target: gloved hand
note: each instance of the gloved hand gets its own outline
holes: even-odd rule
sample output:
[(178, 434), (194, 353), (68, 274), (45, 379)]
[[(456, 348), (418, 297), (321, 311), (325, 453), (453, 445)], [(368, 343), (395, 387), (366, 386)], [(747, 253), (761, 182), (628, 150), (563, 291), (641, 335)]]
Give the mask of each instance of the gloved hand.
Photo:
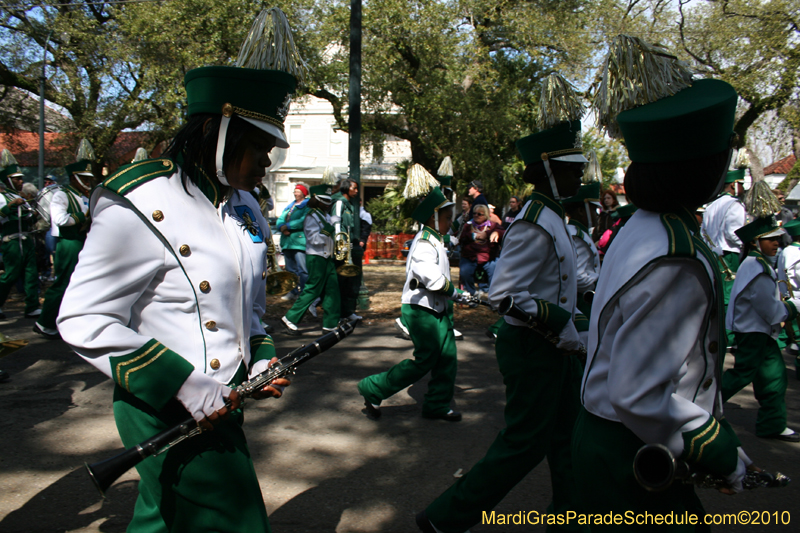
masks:
[[(290, 380), (283, 378), (279, 378), (274, 380), (268, 385), (264, 387), (259, 391), (253, 394), (253, 399), (261, 399), (269, 397), (280, 398), (285, 388), (291, 384)], [(255, 363), (251, 368), (248, 374), (248, 380), (269, 369), (272, 365), (278, 361), (277, 357), (268, 360), (261, 360)]]
[(467, 292), (457, 288), (454, 300), (458, 303), (466, 304), (472, 308), (477, 307), (478, 304), (474, 296), (473, 296)]
[[(197, 422), (208, 424), (207, 417), (213, 423), (220, 417), (226, 416), (229, 411), (225, 408), (225, 401), (233, 392), (230, 388), (218, 382), (214, 379), (195, 369), (191, 373), (176, 394), (177, 398)], [(236, 393), (237, 403), (238, 408), (238, 393)]]
[(735, 494), (743, 491), (742, 481), (746, 472), (746, 467), (744, 461), (738, 457), (736, 469), (732, 473), (725, 477), (728, 486), (720, 490), (727, 494)]
[(566, 351), (576, 351), (584, 346), (572, 320), (569, 320), (559, 334), (559, 341), (556, 348)]
[(459, 242), (458, 237), (454, 235), (451, 235), (449, 241), (450, 243), (453, 247), (458, 246)]

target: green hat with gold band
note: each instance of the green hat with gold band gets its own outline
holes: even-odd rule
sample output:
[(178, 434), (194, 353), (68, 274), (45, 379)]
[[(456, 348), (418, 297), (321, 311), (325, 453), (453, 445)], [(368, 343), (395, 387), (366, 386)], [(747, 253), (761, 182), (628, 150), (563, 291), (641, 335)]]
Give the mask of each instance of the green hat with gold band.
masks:
[(800, 236), (800, 219), (795, 219), (785, 223), (782, 227), (790, 236), (795, 237)]
[(599, 205), (599, 201), (601, 186), (600, 182), (593, 182), (581, 186), (578, 192), (575, 196), (561, 200), (561, 204), (580, 203), (595, 203)]
[(545, 159), (574, 160), (567, 156), (577, 156), (574, 161), (586, 162), (580, 143), (581, 127), (580, 119), (567, 122), (562, 122), (550, 128), (522, 138), (516, 141), (516, 146), (526, 166)]
[(19, 172), (19, 168), (17, 164), (12, 164), (3, 169), (0, 173), (0, 179), (5, 180), (12, 177), (16, 177), (23, 176), (23, 174)]
[(332, 190), (333, 186), (329, 184), (320, 184), (313, 186), (309, 187), (309, 192), (313, 197), (317, 197), (321, 202), (327, 205), (332, 204)]
[(736, 230), (735, 234), (740, 238), (742, 242), (750, 242), (757, 239), (773, 237), (782, 235), (786, 232), (774, 215), (768, 217), (758, 218)]
[(745, 169), (743, 168), (732, 170), (733, 171), (728, 171), (726, 176), (725, 183), (728, 184), (739, 182), (743, 182), (745, 177)]
[(712, 79), (700, 79), (688, 87), (671, 96), (620, 113), (616, 119), (623, 136), (631, 161), (643, 163), (654, 163), (691, 160), (723, 152), (730, 147), (738, 96), (732, 86), (724, 81)]
[(95, 158), (95, 154), (92, 145), (88, 140), (84, 138), (80, 141), (76, 156), (76, 162), (64, 167), (69, 180), (74, 174), (88, 176), (93, 176), (92, 168), (92, 164)]
[[(415, 164), (410, 167), (403, 195), (406, 199), (422, 199), (412, 213), (412, 218), (424, 225), (431, 217), (441, 209), (453, 205), (453, 202), (446, 198), (436, 179), (419, 164)], [(438, 217), (434, 217), (435, 230), (439, 231), (438, 224)]]
[(777, 219), (775, 214), (780, 211), (781, 205), (766, 182), (762, 180), (754, 183), (745, 196), (744, 202), (747, 213), (754, 219), (734, 232), (743, 242), (749, 242), (756, 239), (774, 237), (786, 233)]
[(453, 201), (448, 201), (440, 187), (436, 187), (431, 190), (414, 210), (412, 213), (412, 218), (423, 224), (429, 220), (432, 215), (441, 209), (453, 205)]
[(8, 184), (8, 178), (24, 176), (19, 170), (18, 163), (12, 153), (7, 149), (3, 149), (0, 155), (0, 173), (0, 179), (4, 180)]

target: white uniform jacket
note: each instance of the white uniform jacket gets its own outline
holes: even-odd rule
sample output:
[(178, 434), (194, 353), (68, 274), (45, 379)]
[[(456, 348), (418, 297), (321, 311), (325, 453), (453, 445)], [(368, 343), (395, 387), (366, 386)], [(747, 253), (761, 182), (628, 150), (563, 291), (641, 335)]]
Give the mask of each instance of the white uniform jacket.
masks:
[(62, 187), (57, 190), (53, 195), (50, 204), (51, 234), (55, 237), (60, 237), (60, 227), (65, 226), (73, 226), (79, 222), (68, 212), (69, 202), (69, 197), (71, 197), (74, 203), (79, 206), (84, 214), (88, 214), (89, 205), (89, 201), (87, 197), (75, 193)]
[(726, 319), (726, 328), (735, 332), (745, 333), (756, 332), (764, 333), (777, 339), (781, 328), (781, 323), (791, 314), (786, 304), (781, 300), (777, 282), (777, 274), (758, 251), (751, 251), (739, 267), (732, 287)]
[(745, 224), (746, 220), (745, 206), (739, 200), (728, 193), (724, 193), (707, 206), (703, 219), (702, 228), (703, 235), (707, 235), (711, 242), (710, 247), (725, 252), (741, 253), (742, 242), (734, 232)]
[[(586, 365), (582, 382), (581, 399), (586, 410), (601, 418), (622, 423), (644, 442), (665, 444), (676, 456), (696, 460), (700, 445), (715, 440), (719, 432), (719, 424), (711, 413), (721, 413), (719, 357), (725, 354), (724, 333), (720, 328), (721, 302), (718, 292), (720, 281), (713, 254), (696, 234), (699, 229), (693, 214), (687, 212), (662, 215), (639, 209), (619, 232), (606, 255), (592, 305)], [(697, 440), (685, 448), (684, 433), (699, 430)], [(726, 443), (726, 452), (735, 454), (735, 445), (732, 452)]]
[(332, 255), (334, 247), (332, 228), (326, 217), (325, 213), (318, 209), (310, 209), (304, 220), (304, 232), (306, 240), (306, 254), (315, 255), (327, 258)]
[[(450, 279), (450, 266), (442, 236), (433, 229), (426, 226), (416, 234), (409, 251), (406, 267), (406, 279), (403, 289), (401, 303), (419, 305), (433, 310), (438, 313), (445, 313), (447, 301), (455, 298), (457, 292)], [(415, 278), (419, 281), (418, 289), (410, 290), (410, 281)]]
[(221, 198), (209, 180), (203, 191), (190, 182), (185, 192), (177, 165), (169, 159), (143, 161), (126, 165), (94, 191), (91, 201), (92, 227), (61, 305), (58, 326), (63, 338), (77, 353), (130, 392), (159, 410), (174, 395), (194, 368), (227, 385), (241, 366), (255, 361), (274, 356), (274, 346), (259, 321), (265, 309), (266, 245), (271, 236), (256, 199), (249, 193), (234, 190), (230, 198)]
[(599, 276), (600, 265), (598, 252), (596, 247), (587, 228), (578, 225), (579, 223), (573, 220), (567, 224), (567, 230), (573, 240), (576, 253), (577, 289), (580, 294), (595, 289), (596, 283)]
[[(524, 310), (536, 316), (538, 312), (537, 300), (544, 300), (569, 312), (575, 320), (577, 295), (575, 253), (573, 241), (566, 228), (563, 208), (551, 199), (535, 192), (506, 231), (502, 243), (502, 249), (495, 270), (489, 292), (489, 300), (496, 308), (507, 295), (513, 296), (514, 302)], [(522, 322), (507, 316), (505, 321), (512, 325), (523, 326)]]
[[(800, 296), (800, 243), (793, 243), (780, 251), (778, 259), (778, 279), (788, 281), (796, 298)], [(785, 283), (778, 283), (782, 298), (789, 295)]]

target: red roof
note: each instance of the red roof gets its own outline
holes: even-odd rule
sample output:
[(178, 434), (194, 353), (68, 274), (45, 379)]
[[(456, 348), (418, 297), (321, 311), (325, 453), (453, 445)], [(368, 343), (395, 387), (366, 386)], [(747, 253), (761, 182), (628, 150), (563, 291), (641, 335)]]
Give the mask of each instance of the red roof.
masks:
[(791, 155), (764, 167), (764, 175), (768, 175), (779, 174), (786, 175), (796, 163), (796, 157), (793, 155)]
[[(0, 132), (0, 151), (5, 148), (10, 150), (21, 167), (38, 167), (39, 147), (39, 134), (25, 131), (16, 131), (12, 133)], [(58, 167), (74, 162), (75, 155), (80, 138), (74, 134), (51, 132), (45, 132), (44, 146), (45, 150), (44, 165), (50, 167)], [(115, 168), (123, 162), (122, 158), (127, 157), (128, 161), (132, 158), (136, 149), (147, 142), (148, 132), (121, 132), (106, 157), (107, 166)]]

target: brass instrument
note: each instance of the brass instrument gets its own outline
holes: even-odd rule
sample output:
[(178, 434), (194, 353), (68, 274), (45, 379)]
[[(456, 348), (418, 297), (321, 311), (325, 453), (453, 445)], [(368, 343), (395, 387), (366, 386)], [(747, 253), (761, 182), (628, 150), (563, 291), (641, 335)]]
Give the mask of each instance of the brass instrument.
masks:
[(344, 232), (340, 232), (335, 235), (334, 259), (338, 261), (345, 261), (345, 263), (337, 267), (337, 274), (344, 277), (355, 277), (360, 273), (361, 269), (352, 263), (352, 246), (349, 235)]
[(278, 263), (274, 244), (270, 242), (267, 247), (267, 259), (268, 267), (266, 279), (266, 293), (272, 295), (283, 295), (291, 291), (298, 285), (299, 281), (298, 275), (281, 269)]
[(725, 277), (724, 280), (729, 282), (735, 280), (735, 274), (725, 262), (722, 257), (716, 254), (713, 250), (713, 243), (709, 235), (704, 230), (703, 235), (705, 240), (709, 246), (714, 254), (718, 258), (718, 262), (723, 273)]

